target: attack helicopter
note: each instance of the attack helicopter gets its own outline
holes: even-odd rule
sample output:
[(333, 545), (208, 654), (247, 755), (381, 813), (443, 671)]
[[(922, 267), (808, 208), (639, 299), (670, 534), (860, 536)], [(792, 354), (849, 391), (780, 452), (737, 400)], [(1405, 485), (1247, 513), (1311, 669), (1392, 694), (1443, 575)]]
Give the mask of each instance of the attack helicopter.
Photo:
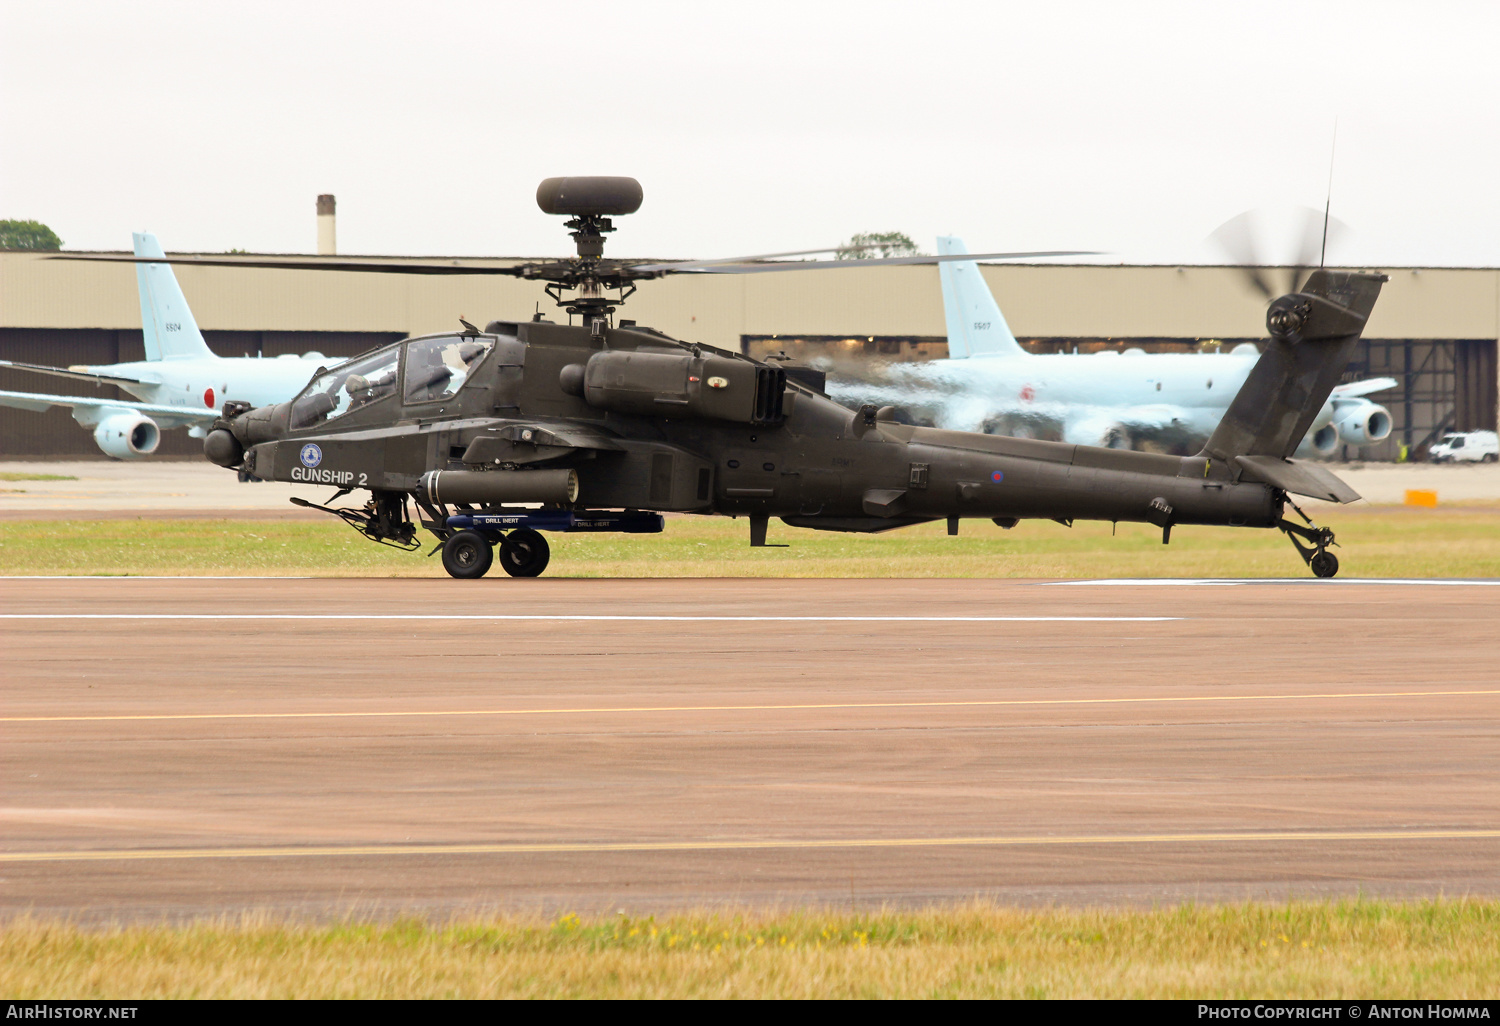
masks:
[[(1200, 454), (1182, 457), (898, 424), (890, 407), (850, 410), (827, 397), (819, 371), (681, 340), (613, 315), (640, 281), (675, 273), (742, 273), (942, 261), (944, 257), (776, 262), (790, 253), (716, 261), (632, 265), (602, 257), (612, 218), (637, 211), (642, 188), (629, 178), (562, 178), (543, 181), (536, 198), (544, 213), (568, 217), (577, 258), (512, 267), (185, 259), (180, 262), (404, 273), (490, 273), (538, 280), (570, 317), (567, 326), (535, 317), (403, 340), (317, 374), (294, 400), (270, 406), (228, 403), (205, 439), (205, 456), (215, 464), (266, 479), (335, 485), (339, 491), (325, 504), (291, 500), (342, 518), (372, 540), (416, 551), (419, 526), (439, 540), (444, 567), (454, 578), (482, 578), (496, 560), (511, 577), (535, 577), (545, 570), (551, 554), (543, 531), (660, 533), (665, 512), (746, 517), (751, 546), (766, 546), (770, 518), (800, 529), (869, 533), (942, 520), (955, 535), (964, 519), (988, 519), (1007, 529), (1024, 519), (1137, 521), (1161, 528), (1163, 545), (1177, 526), (1218, 525), (1281, 530), (1318, 578), (1338, 573), (1333, 531), (1316, 526), (1290, 496), (1351, 503), (1360, 496), (1324, 467), (1289, 458), (1340, 378), (1386, 278), (1377, 274), (1317, 269), (1300, 289), (1273, 300), (1267, 314), (1269, 343)], [(371, 493), (362, 508), (331, 505), (357, 489)], [(959, 254), (965, 260), (1062, 254)]]

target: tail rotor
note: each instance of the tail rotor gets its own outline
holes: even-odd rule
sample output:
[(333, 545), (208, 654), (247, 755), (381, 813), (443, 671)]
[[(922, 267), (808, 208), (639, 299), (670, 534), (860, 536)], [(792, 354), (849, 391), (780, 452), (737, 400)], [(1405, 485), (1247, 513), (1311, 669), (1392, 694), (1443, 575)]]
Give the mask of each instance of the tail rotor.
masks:
[[(1285, 293), (1298, 292), (1312, 269), (1321, 266), (1328, 241), (1335, 241), (1348, 230), (1345, 225), (1321, 212), (1305, 207), (1294, 207), (1288, 211), (1248, 210), (1227, 221), (1212, 232), (1209, 237), (1241, 272), (1252, 289), (1268, 302)], [(1288, 267), (1289, 279), (1283, 289), (1273, 281), (1273, 270)]]

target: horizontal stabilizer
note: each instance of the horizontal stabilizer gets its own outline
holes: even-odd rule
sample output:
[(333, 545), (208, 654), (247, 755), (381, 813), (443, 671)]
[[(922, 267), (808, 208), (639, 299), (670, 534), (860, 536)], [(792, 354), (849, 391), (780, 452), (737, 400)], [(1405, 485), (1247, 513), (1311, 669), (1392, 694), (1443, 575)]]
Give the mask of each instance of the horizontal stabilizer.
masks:
[(1363, 380), (1337, 385), (1332, 391), (1332, 395), (1335, 400), (1363, 396), (1396, 387), (1399, 383), (1396, 378), (1386, 377)]
[(1263, 456), (1236, 456), (1235, 461), (1242, 469), (1244, 478), (1269, 484), (1286, 492), (1327, 501), (1350, 503), (1362, 498), (1350, 486), (1318, 463)]

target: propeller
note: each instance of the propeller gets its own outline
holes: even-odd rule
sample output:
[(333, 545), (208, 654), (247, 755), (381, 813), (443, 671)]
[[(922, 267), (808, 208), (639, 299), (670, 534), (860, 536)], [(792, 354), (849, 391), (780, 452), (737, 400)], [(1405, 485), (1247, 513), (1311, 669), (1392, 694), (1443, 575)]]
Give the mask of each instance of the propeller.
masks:
[[(1260, 209), (1246, 211), (1227, 221), (1212, 232), (1209, 238), (1217, 244), (1243, 274), (1250, 285), (1268, 301), (1286, 292), (1296, 292), (1310, 270), (1322, 265), (1327, 242), (1340, 237), (1347, 229), (1341, 222), (1311, 208), (1297, 207), (1280, 214)], [(1285, 290), (1276, 289), (1269, 272), (1278, 267), (1289, 267), (1290, 280)], [(1269, 237), (1285, 243), (1272, 253), (1273, 263), (1267, 264), (1264, 240)], [(1274, 261), (1278, 257), (1285, 257), (1285, 261)]]

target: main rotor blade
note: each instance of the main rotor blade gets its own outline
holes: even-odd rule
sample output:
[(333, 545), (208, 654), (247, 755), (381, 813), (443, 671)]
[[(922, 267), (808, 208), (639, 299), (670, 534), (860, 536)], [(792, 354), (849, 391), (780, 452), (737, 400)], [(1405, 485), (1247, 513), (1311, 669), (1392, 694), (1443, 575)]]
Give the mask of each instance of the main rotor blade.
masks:
[(637, 265), (630, 265), (629, 270), (642, 272), (657, 271), (671, 272), (693, 270), (717, 266), (746, 264), (780, 258), (875, 249), (890, 244), (877, 242), (858, 244), (842, 244), (837, 246), (815, 249), (706, 260), (683, 261)]
[[(1098, 251), (1035, 251), (1024, 252), (932, 255), (908, 257), (843, 260), (797, 261), (757, 264), (724, 264), (681, 269), (690, 273), (754, 273), (843, 268), (933, 264), (952, 261), (1003, 260), (1035, 258), (1100, 255)], [(669, 269), (666, 273), (677, 273)]]
[(264, 260), (209, 257), (143, 257), (116, 255), (53, 255), (45, 259), (93, 262), (109, 262), (139, 264), (165, 264), (328, 271), (431, 275), (494, 275), (523, 276), (525, 265), (502, 267), (453, 264), (401, 264), (377, 262), (289, 260)]
[(747, 263), (780, 258), (838, 252), (842, 250), (878, 248), (879, 243), (860, 246), (839, 246), (797, 251), (792, 251), (698, 261), (682, 261), (648, 264), (630, 265), (628, 270), (643, 272), (693, 270), (712, 266)]

